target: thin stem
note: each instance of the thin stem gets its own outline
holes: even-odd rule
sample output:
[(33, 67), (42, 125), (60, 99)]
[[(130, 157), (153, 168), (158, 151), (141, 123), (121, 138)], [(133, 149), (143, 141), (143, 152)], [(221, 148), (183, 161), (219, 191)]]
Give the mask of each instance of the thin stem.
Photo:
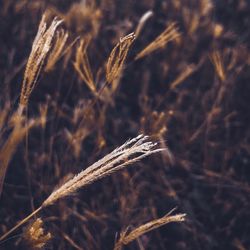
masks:
[(39, 212), (40, 212), (43, 207), (41, 206), (38, 208), (33, 212), (21, 221), (15, 226), (5, 233), (5, 234), (0, 237), (0, 241), (4, 240), (5, 238), (18, 228), (25, 223), (31, 218)]

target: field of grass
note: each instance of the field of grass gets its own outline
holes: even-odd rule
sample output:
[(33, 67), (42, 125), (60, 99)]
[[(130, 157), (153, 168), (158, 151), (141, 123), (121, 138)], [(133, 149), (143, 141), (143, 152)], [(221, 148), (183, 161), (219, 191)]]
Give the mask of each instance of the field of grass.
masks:
[(250, 46), (250, 3), (246, 0), (125, 0), (2, 0), (0, 4), (0, 220), (0, 249), (91, 249), (116, 250), (127, 249), (173, 250), (250, 249)]

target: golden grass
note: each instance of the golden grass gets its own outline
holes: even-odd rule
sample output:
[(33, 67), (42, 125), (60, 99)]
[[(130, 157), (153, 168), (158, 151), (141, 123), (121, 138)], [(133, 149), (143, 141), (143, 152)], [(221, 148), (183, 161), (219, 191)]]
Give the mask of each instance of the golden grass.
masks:
[(185, 221), (185, 218), (186, 214), (184, 214), (170, 215), (172, 211), (169, 212), (169, 213), (162, 217), (158, 219), (153, 220), (134, 229), (130, 232), (128, 234), (128, 230), (125, 230), (120, 233), (120, 237), (118, 241), (117, 241), (115, 245), (114, 250), (121, 250), (123, 246), (123, 245), (127, 245), (144, 234), (149, 232), (169, 223), (174, 222), (181, 222)]
[(166, 45), (169, 42), (175, 39), (180, 36), (176, 23), (172, 22), (174, 23), (169, 24), (165, 30), (154, 40), (140, 52), (139, 52), (135, 58), (135, 60), (137, 60), (146, 56), (160, 49), (163, 49)]
[(95, 181), (104, 177), (112, 173), (122, 169), (127, 166), (138, 161), (151, 154), (165, 150), (160, 148), (154, 149), (156, 144), (151, 142), (147, 142), (148, 138), (147, 136), (140, 135), (135, 138), (128, 141), (124, 144), (107, 155), (103, 158), (84, 170), (69, 181), (56, 190), (43, 202), (42, 206), (45, 207), (53, 204), (57, 200), (70, 195), (82, 187), (90, 184)]
[(87, 54), (87, 50), (89, 43), (90, 39), (88, 38), (84, 38), (86, 39), (81, 39), (80, 43), (76, 51), (76, 54), (74, 64), (73, 64), (75, 69), (79, 75), (82, 81), (83, 80), (84, 81), (90, 90), (94, 93), (96, 93), (96, 86), (94, 82), (93, 75), (89, 62), (89, 60)]
[(101, 159), (89, 167), (82, 171), (64, 184), (51, 193), (51, 194), (42, 204), (42, 205), (20, 222), (14, 227), (0, 237), (0, 241), (4, 239), (11, 233), (39, 212), (44, 208), (53, 204), (60, 199), (71, 195), (79, 189), (96, 181), (97, 180), (102, 178), (124, 168), (131, 164), (136, 162), (152, 154), (160, 152), (166, 150), (165, 148), (157, 148), (157, 144), (147, 140), (150, 138), (147, 136), (140, 135), (128, 141), (110, 153), (105, 156)]
[(106, 79), (108, 83), (112, 83), (115, 80), (121, 75), (126, 58), (129, 50), (135, 39), (135, 33), (131, 33), (126, 36), (120, 39), (119, 43), (114, 47), (110, 54), (106, 67)]
[[(23, 80), (19, 105), (17, 112), (13, 114), (10, 120), (10, 126), (12, 129), (12, 131), (6, 140), (3, 146), (0, 151), (0, 194), (1, 196), (4, 181), (6, 173), (8, 167), (12, 156), (16, 150), (17, 147), (27, 134), (30, 129), (35, 126), (41, 125), (45, 126), (46, 121), (46, 117), (47, 111), (43, 109), (43, 115), (41, 112), (41, 118), (33, 119), (29, 120), (26, 124), (23, 116), (22, 116), (24, 108), (27, 106), (30, 94), (34, 88), (40, 73), (41, 69), (49, 51), (51, 48), (52, 40), (56, 29), (61, 22), (63, 22), (56, 19), (55, 17), (48, 29), (45, 20), (46, 16), (44, 14), (40, 22), (37, 34), (33, 42), (32, 49), (27, 62)], [(0, 126), (0, 130), (3, 125), (7, 114), (5, 111), (1, 111)]]
[(46, 16), (44, 14), (39, 25), (38, 31), (33, 43), (31, 52), (29, 56), (24, 75), (21, 92), (19, 108), (19, 113), (21, 114), (28, 103), (29, 97), (35, 86), (40, 73), (44, 63), (46, 57), (51, 48), (54, 35), (57, 28), (62, 22), (62, 21), (55, 18), (54, 19), (49, 27), (47, 29), (47, 25), (45, 21)]
[[(18, 146), (27, 134), (30, 129), (36, 126), (40, 126), (44, 129), (47, 121), (48, 103), (39, 106), (40, 113), (40, 117), (35, 119), (25, 120), (23, 113), (24, 109), (27, 108), (30, 96), (37, 82), (42, 70), (49, 72), (54, 70), (55, 65), (65, 53), (67, 50), (66, 46), (69, 36), (69, 32), (62, 30), (57, 31), (58, 26), (63, 22), (55, 17), (48, 27), (45, 20), (48, 19), (44, 13), (40, 22), (25, 69), (22, 85), (18, 110), (11, 118), (10, 128), (13, 129), (0, 150), (0, 195), (1, 195), (6, 172), (12, 157)], [(41, 205), (15, 226), (0, 237), (0, 241), (4, 240), (7, 236), (28, 221), (43, 209), (54, 204), (59, 200), (67, 196), (70, 196), (81, 188), (86, 186), (102, 178), (126, 167), (152, 154), (160, 152), (166, 151), (166, 148), (157, 146), (157, 144), (150, 141), (148, 136), (140, 135), (128, 141), (90, 166), (55, 189)], [(68, 27), (77, 20), (87, 19), (94, 20), (92, 30), (80, 31), (76, 33), (84, 33), (76, 50), (75, 60), (73, 65), (79, 76), (86, 84), (92, 93), (99, 96), (103, 91), (98, 92), (96, 86), (87, 54), (87, 49), (91, 38), (95, 37), (98, 32), (99, 28), (100, 11), (93, 5), (88, 6), (83, 3), (78, 4), (74, 4), (66, 15), (58, 13)], [(153, 11), (148, 11), (140, 19), (135, 32), (122, 37), (112, 50), (107, 61), (105, 75), (111, 89), (109, 94), (114, 92), (116, 88), (123, 71), (125, 62), (129, 51), (135, 39), (140, 33), (147, 20), (153, 15)], [(42, 219), (38, 218), (27, 227), (24, 232), (23, 237), (32, 248), (37, 249), (41, 249), (51, 237), (50, 233), (45, 234)], [(130, 233), (122, 232), (118, 245), (125, 245), (143, 234), (169, 222), (178, 220), (177, 217), (167, 215), (162, 218), (150, 222), (137, 228)], [(179, 35), (176, 29), (176, 25), (173, 22), (167, 29), (139, 54), (137, 55), (136, 59), (143, 57), (165, 46), (167, 42), (173, 40)], [(67, 133), (74, 146), (75, 154), (79, 156), (81, 149), (81, 143), (83, 139), (88, 133), (84, 127), (79, 126), (74, 135)], [(4, 126), (8, 112), (6, 108), (6, 111), (1, 111), (0, 126), (0, 130)], [(106, 144), (99, 130), (98, 132), (98, 140), (102, 141), (101, 147)], [(78, 246), (65, 233), (64, 236), (72, 245)], [(91, 11), (95, 11), (95, 20), (91, 16)], [(159, 118), (159, 126), (161, 125), (163, 118)], [(165, 127), (163, 126), (161, 133), (165, 133)], [(73, 45), (79, 37), (74, 40)], [(86, 108), (90, 111), (90, 106)], [(179, 221), (182, 219), (180, 214)], [(28, 153), (28, 145), (26, 149)]]
[[(249, 192), (247, 165), (249, 160), (248, 87), (249, 74), (246, 67), (250, 65), (248, 39), (250, 35), (237, 27), (241, 24), (249, 28), (246, 0), (223, 7), (211, 0), (187, 1), (176, 0), (164, 1), (124, 1), (120, 4), (113, 0), (43, 1), (9, 0), (3, 2), (0, 15), (3, 20), (1, 48), (4, 61), (1, 71), (1, 82), (2, 98), (0, 102), (0, 180), (4, 186), (1, 204), (2, 219), (1, 228), (2, 235), (25, 214), (33, 212), (7, 233), (7, 235), (42, 210), (42, 214), (49, 217), (44, 220), (56, 236), (51, 245), (55, 248), (98, 249), (114, 247), (110, 239), (114, 236), (116, 228), (130, 224), (134, 226), (121, 231), (116, 248), (131, 248), (138, 242), (137, 248), (143, 249), (149, 244), (153, 249), (205, 247), (222, 249), (233, 247), (244, 249), (248, 241), (247, 234), (236, 234), (239, 225), (246, 226), (242, 221), (248, 214), (248, 201), (243, 197)], [(145, 142), (137, 144), (140, 138), (115, 153), (109, 154), (88, 168), (78, 169), (85, 162), (94, 162), (97, 155), (104, 153), (106, 146), (117, 145), (117, 141), (137, 131), (150, 135), (160, 143), (156, 148), (165, 148), (168, 140), (175, 155), (174, 168), (168, 169), (170, 155), (168, 150), (164, 150), (150, 161), (137, 171), (125, 171), (108, 179), (108, 183), (97, 183), (79, 196), (73, 194), (82, 188), (148, 155), (149, 151), (130, 154)], [(157, 213), (168, 203), (188, 204), (188, 210), (198, 212), (191, 224), (169, 229), (171, 238), (160, 231), (149, 235), (145, 234), (171, 221), (172, 213), (158, 219)], [(50, 235), (45, 233), (41, 219), (37, 219), (24, 229), (22, 234), (29, 245), (37, 248), (44, 247)], [(129, 70), (123, 79), (130, 52), (134, 46), (134, 37), (145, 45), (135, 59), (143, 58), (155, 52), (162, 53), (158, 58), (137, 61), (134, 70)], [(30, 56), (19, 49), (30, 43), (30, 35), (35, 31), (31, 24), (38, 21), (45, 8), (57, 10), (41, 22)], [(20, 78), (20, 71), (27, 61), (18, 114), (9, 122), (16, 105), (15, 97), (19, 95), (15, 80)], [(29, 114), (35, 119), (25, 120), (24, 112), (39, 79), (47, 82), (41, 90), (41, 97), (34, 98)], [(10, 249), (10, 244), (22, 249), (18, 234), (0, 243), (0, 248)], [(21, 143), (36, 119), (42, 129), (33, 131), (26, 145)], [(64, 21), (62, 30), (58, 23), (49, 31), (54, 15)], [(136, 31), (128, 41), (124, 38), (116, 45), (117, 39), (132, 31)], [(153, 14), (152, 9), (155, 13), (154, 26), (146, 27)], [(44, 94), (52, 95), (51, 102), (46, 103)], [(70, 196), (70, 208), (63, 198)], [(112, 48), (110, 56), (105, 59), (108, 48)], [(80, 40), (75, 48), (69, 43)], [(209, 208), (207, 199), (199, 199), (209, 194)], [(11, 170), (6, 179), (5, 174), (9, 166)], [(171, 49), (164, 53), (163, 49), (169, 45)], [(222, 212), (228, 220), (220, 220)], [(180, 24), (181, 38), (177, 25), (171, 21)], [(44, 71), (53, 73), (43, 77)], [(238, 213), (234, 213), (238, 206), (242, 207)], [(54, 190), (55, 181), (60, 184)], [(25, 147), (17, 151), (20, 144)], [(220, 242), (220, 236), (226, 239)], [(134, 60), (128, 65), (133, 66)], [(91, 43), (86, 38), (91, 37)]]
[(15, 113), (11, 118), (9, 126), (12, 127), (12, 131), (1, 148), (0, 151), (0, 195), (1, 195), (3, 188), (4, 181), (7, 169), (9, 165), (11, 159), (21, 141), (22, 141), (29, 130), (34, 127), (42, 124), (42, 120), (40, 118), (34, 119), (30, 119), (26, 124), (24, 117), (19, 114)]
[(226, 79), (226, 76), (224, 67), (222, 59), (222, 57), (219, 51), (215, 50), (217, 51), (213, 51), (210, 56), (210, 59), (214, 66), (216, 72), (220, 80), (223, 81)]
[(45, 233), (43, 226), (43, 222), (41, 218), (38, 218), (31, 223), (31, 224), (26, 227), (23, 234), (23, 238), (28, 246), (32, 249), (43, 249), (43, 248), (52, 237), (51, 233), (49, 232)]
[(186, 79), (196, 70), (196, 66), (192, 64), (191, 65), (187, 65), (185, 68), (179, 75), (170, 85), (170, 89), (174, 89)]
[(44, 72), (48, 72), (53, 70), (55, 65), (57, 62), (61, 57), (65, 48), (65, 45), (67, 41), (69, 34), (63, 30), (59, 30), (61, 31), (57, 31), (55, 35), (55, 40), (53, 48), (51, 50), (47, 60), (47, 63), (44, 70), (46, 71)]

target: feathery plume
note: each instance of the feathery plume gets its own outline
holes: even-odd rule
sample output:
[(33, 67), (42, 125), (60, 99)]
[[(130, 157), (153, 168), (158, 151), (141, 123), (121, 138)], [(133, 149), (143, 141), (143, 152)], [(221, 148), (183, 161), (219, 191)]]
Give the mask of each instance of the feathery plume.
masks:
[(221, 81), (224, 81), (226, 77), (224, 68), (221, 56), (222, 55), (218, 52), (220, 51), (213, 51), (211, 54), (210, 59), (215, 68), (215, 70), (217, 74)]
[(187, 78), (195, 71), (197, 67), (193, 64), (189, 64), (191, 65), (187, 65), (185, 68), (180, 74), (170, 85), (170, 89), (174, 89)]
[(121, 169), (122, 169), (128, 165), (144, 158), (154, 153), (159, 152), (166, 149), (160, 148), (155, 148), (157, 144), (152, 142), (148, 141), (148, 136), (140, 135), (135, 138), (130, 140), (101, 159), (86, 169), (81, 172), (73, 178), (57, 189), (43, 202), (42, 206), (45, 207), (53, 204), (57, 200), (70, 195), (82, 187), (88, 185), (93, 182)]
[(119, 43), (114, 47), (109, 56), (106, 68), (106, 78), (108, 83), (112, 83), (113, 81), (119, 77), (122, 71), (123, 67), (125, 61), (129, 50), (131, 46), (135, 39), (135, 33), (131, 33), (126, 36), (120, 39)]
[(176, 23), (173, 22), (153, 41), (145, 48), (135, 57), (135, 60), (137, 60), (148, 55), (157, 50), (160, 49), (164, 48), (168, 42), (173, 40), (180, 36), (176, 26)]
[(138, 161), (152, 154), (166, 150), (166, 148), (158, 148), (156, 143), (149, 141), (149, 136), (140, 135), (130, 140), (129, 140), (119, 147), (114, 150), (92, 165), (75, 176), (60, 187), (53, 191), (49, 197), (43, 202), (41, 206), (21, 221), (15, 226), (3, 235), (0, 237), (0, 241), (4, 239), (11, 233), (25, 223), (44, 208), (53, 204), (58, 200), (70, 195), (71, 195), (79, 189), (96, 181), (97, 180), (102, 178), (124, 168), (129, 165)]
[(129, 233), (127, 233), (127, 230), (123, 231), (120, 235), (120, 239), (118, 241), (115, 245), (114, 250), (121, 250), (123, 246), (128, 244), (144, 234), (151, 231), (156, 229), (162, 226), (172, 222), (183, 222), (185, 219), (186, 214), (169, 215), (171, 214), (173, 210), (167, 214), (159, 219), (153, 220), (147, 223), (136, 228)]
[(94, 81), (93, 76), (89, 62), (89, 60), (87, 54), (87, 48), (89, 44), (89, 40), (91, 39), (81, 39), (80, 44), (77, 49), (76, 54), (75, 60), (74, 65), (73, 63), (75, 69), (79, 75), (82, 80), (86, 83), (90, 90), (94, 93), (96, 93), (96, 87)]
[(18, 113), (21, 114), (24, 108), (27, 106), (29, 97), (36, 83), (38, 78), (45, 59), (48, 53), (51, 48), (52, 40), (57, 27), (62, 21), (55, 17), (51, 24), (48, 28), (45, 22), (45, 16), (44, 14), (39, 25), (38, 31), (33, 43), (31, 52), (27, 62), (23, 80), (20, 100)]
[(63, 31), (65, 30), (59, 30), (61, 31), (57, 31), (55, 37), (55, 43), (48, 57), (47, 63), (45, 68), (45, 72), (49, 72), (49, 71), (53, 70), (53, 69), (55, 65), (62, 55), (64, 53), (62, 53), (68, 38), (68, 32)]

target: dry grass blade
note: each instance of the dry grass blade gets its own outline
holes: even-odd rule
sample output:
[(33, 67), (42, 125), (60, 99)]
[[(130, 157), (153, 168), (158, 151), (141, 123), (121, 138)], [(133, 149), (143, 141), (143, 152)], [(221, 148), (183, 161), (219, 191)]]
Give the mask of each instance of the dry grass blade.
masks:
[(172, 222), (183, 222), (185, 219), (186, 214), (181, 214), (173, 215), (171, 216), (170, 214), (173, 210), (167, 214), (159, 219), (153, 220), (147, 223), (136, 228), (129, 233), (127, 233), (127, 230), (123, 231), (120, 236), (120, 238), (116, 244), (115, 245), (114, 250), (121, 250), (123, 246), (128, 244), (144, 234), (148, 232), (156, 229), (162, 226)]
[(223, 81), (226, 79), (225, 71), (224, 68), (221, 56), (219, 52), (220, 51), (215, 51), (211, 53), (210, 59), (213, 64), (215, 68), (215, 70), (220, 80)]
[(148, 55), (157, 50), (160, 49), (164, 48), (168, 42), (173, 40), (180, 36), (176, 26), (176, 23), (171, 23), (159, 36), (138, 54), (137, 55), (135, 58), (135, 60), (137, 60)]
[(68, 32), (63, 31), (65, 30), (61, 30), (56, 32), (55, 42), (54, 46), (49, 55), (47, 63), (45, 69), (46, 72), (52, 71), (55, 65), (62, 55), (62, 53), (68, 38)]
[(74, 65), (74, 67), (77, 72), (82, 80), (86, 83), (90, 90), (94, 93), (96, 93), (96, 87), (94, 81), (93, 76), (89, 62), (89, 60), (87, 54), (87, 48), (89, 44), (89, 39), (82, 39), (78, 48), (77, 48), (75, 60)]
[(45, 15), (43, 15), (42, 19), (39, 25), (38, 31), (33, 43), (31, 52), (27, 62), (23, 80), (20, 101), (19, 109), (19, 113), (22, 113), (23, 110), (27, 105), (29, 97), (36, 83), (38, 78), (45, 59), (48, 53), (51, 48), (52, 40), (57, 27), (62, 21), (56, 19), (55, 17), (51, 24), (48, 28), (45, 22)]
[(6, 173), (11, 158), (16, 150), (16, 149), (19, 144), (23, 139), (28, 131), (33, 127), (36, 126), (41, 125), (41, 121), (39, 118), (35, 120), (33, 119), (28, 122), (28, 124), (25, 124), (24, 119), (25, 118), (19, 115), (15, 114), (12, 116), (13, 129), (11, 133), (6, 141), (0, 151), (0, 195), (1, 195), (3, 187), (3, 185)]
[(11, 233), (22, 225), (39, 212), (44, 208), (55, 203), (58, 200), (71, 195), (79, 189), (87, 185), (92, 183), (97, 180), (102, 178), (124, 168), (129, 165), (138, 161), (152, 154), (166, 150), (166, 148), (158, 148), (156, 143), (149, 141), (148, 142), (149, 136), (140, 135), (135, 138), (129, 140), (121, 146), (117, 148), (89, 167), (81, 172), (51, 193), (51, 195), (43, 202), (41, 206), (11, 229), (0, 237), (0, 241), (4, 239)]
[(89, 184), (110, 174), (123, 168), (132, 163), (134, 163), (139, 160), (154, 153), (162, 151), (167, 149), (155, 148), (157, 144), (152, 142), (148, 141), (148, 136), (139, 135), (139, 136), (135, 138), (130, 140), (101, 159), (86, 169), (81, 172), (73, 178), (57, 189), (43, 202), (42, 206), (45, 207), (53, 204), (57, 200), (70, 195), (76, 191), (80, 188)]
[(108, 83), (111, 83), (120, 76), (125, 61), (129, 50), (131, 46), (135, 39), (135, 35), (136, 34), (132, 33), (120, 39), (119, 43), (114, 47), (109, 56), (106, 68), (106, 78)]

